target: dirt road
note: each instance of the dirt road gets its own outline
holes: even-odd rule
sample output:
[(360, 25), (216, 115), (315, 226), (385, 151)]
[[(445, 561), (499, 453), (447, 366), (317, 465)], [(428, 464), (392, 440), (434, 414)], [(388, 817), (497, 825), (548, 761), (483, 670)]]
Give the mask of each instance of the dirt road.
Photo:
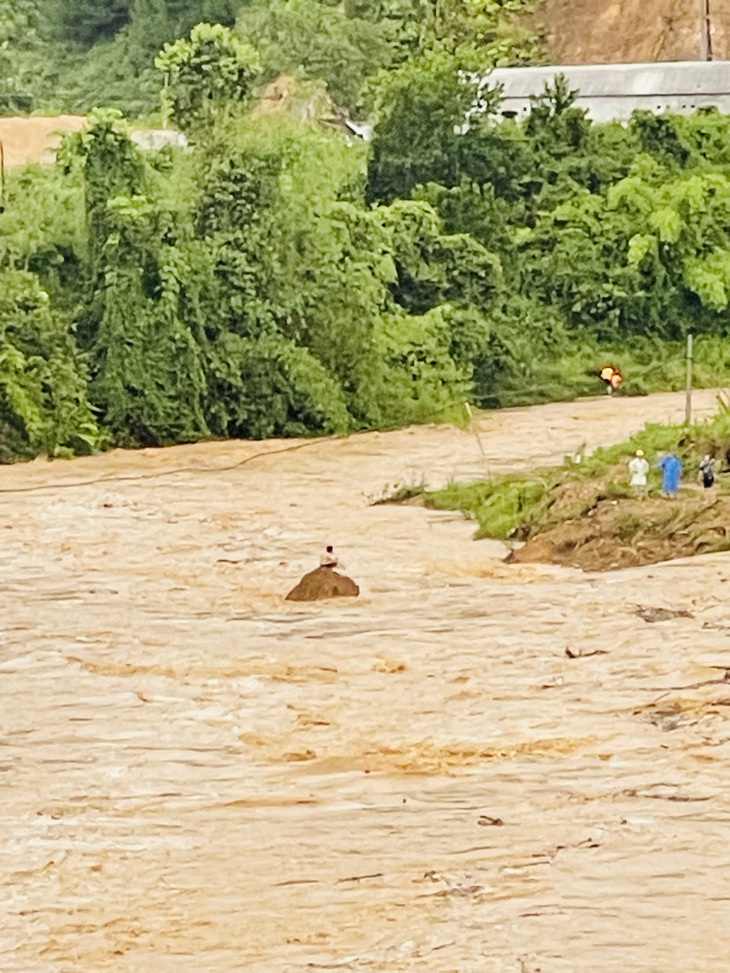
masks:
[[(446, 973), (717, 972), (728, 965), (730, 686), (719, 681), (730, 664), (727, 555), (593, 576), (551, 566), (503, 564), (501, 544), (470, 541), (471, 527), (457, 518), (416, 508), (368, 505), (392, 483), (509, 470), (560, 458), (580, 445), (619, 440), (648, 421), (682, 417), (682, 397), (664, 394), (646, 399), (600, 399), (492, 414), (481, 423), (485, 460), (470, 434), (436, 426), (310, 443), (221, 443), (0, 469), (2, 627), (0, 637), (2, 810), (0, 952), (7, 973), (273, 973), (322, 969)], [(292, 605), (280, 598), (330, 541), (340, 552), (364, 596), (349, 604)], [(649, 624), (633, 614), (637, 604), (686, 608), (692, 615)], [(702, 392), (697, 405), (709, 410), (715, 396)]]

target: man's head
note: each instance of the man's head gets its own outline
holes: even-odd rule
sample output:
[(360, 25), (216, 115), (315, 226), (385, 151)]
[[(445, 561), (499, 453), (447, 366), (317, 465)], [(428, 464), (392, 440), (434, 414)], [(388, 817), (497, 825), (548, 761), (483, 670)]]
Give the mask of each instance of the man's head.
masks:
[(329, 553), (333, 553), (333, 546), (331, 545), (327, 545), (326, 548), (326, 552)]
[(637, 449), (635, 455), (640, 458), (644, 456), (644, 451), (641, 449)]

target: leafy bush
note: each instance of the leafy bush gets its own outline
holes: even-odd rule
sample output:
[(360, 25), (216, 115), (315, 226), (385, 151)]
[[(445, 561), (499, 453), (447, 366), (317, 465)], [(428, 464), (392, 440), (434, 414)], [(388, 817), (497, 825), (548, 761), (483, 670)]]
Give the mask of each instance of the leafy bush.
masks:
[(199, 23), (192, 30), (189, 37), (166, 45), (155, 61), (155, 66), (165, 77), (163, 96), (166, 109), (178, 127), (202, 137), (211, 126), (215, 126), (220, 112), (232, 104), (247, 101), (253, 82), (260, 70), (260, 56), (254, 47), (235, 36), (231, 30), (223, 25)]
[(225, 333), (210, 347), (208, 412), (212, 429), (216, 435), (256, 438), (343, 433), (353, 427), (339, 384), (306, 349), (276, 335), (263, 336), (257, 339), (243, 338), (231, 333)]
[(58, 455), (67, 450), (86, 452), (100, 444), (101, 438), (87, 398), (85, 364), (76, 348), (67, 324), (52, 308), (48, 297), (34, 276), (25, 271), (0, 271), (0, 463), (30, 457), (41, 451), (50, 456)]
[(392, 426), (445, 418), (454, 406), (468, 400), (470, 392), (470, 367), (457, 364), (450, 354), (450, 325), (448, 309), (438, 308), (419, 316), (408, 316), (398, 313), (385, 316), (379, 324), (374, 337), (372, 377), (360, 394), (366, 396), (358, 411), (364, 413), (370, 426)]

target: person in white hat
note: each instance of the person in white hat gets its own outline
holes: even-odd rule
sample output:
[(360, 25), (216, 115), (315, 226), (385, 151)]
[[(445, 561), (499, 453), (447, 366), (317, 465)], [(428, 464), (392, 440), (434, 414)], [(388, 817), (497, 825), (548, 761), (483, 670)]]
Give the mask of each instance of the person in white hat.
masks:
[(638, 495), (645, 495), (647, 491), (647, 478), (650, 468), (649, 464), (645, 457), (642, 449), (637, 449), (635, 455), (630, 461), (628, 465), (631, 476), (630, 485), (633, 491)]

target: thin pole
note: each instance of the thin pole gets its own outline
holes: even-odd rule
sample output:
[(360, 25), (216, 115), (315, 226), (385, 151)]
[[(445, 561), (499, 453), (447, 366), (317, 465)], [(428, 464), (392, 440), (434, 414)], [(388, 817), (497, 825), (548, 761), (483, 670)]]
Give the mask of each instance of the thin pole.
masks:
[(700, 0), (700, 59), (703, 61), (709, 61), (713, 60), (711, 23), (710, 0)]
[(482, 441), (481, 440), (477, 424), (475, 424), (472, 410), (468, 401), (465, 401), (464, 403), (469, 422), (470, 428), (474, 432), (482, 457), (485, 458), (485, 453)]
[(0, 140), (0, 213), (5, 212), (6, 202), (6, 181), (5, 162), (4, 143)]
[(168, 98), (169, 78), (169, 72), (165, 72), (163, 84), (162, 105), (162, 122), (163, 130), (166, 130), (168, 126), (169, 116), (169, 102)]
[(685, 416), (685, 422), (688, 426), (691, 422), (692, 416), (692, 373), (693, 351), (693, 338), (692, 334), (687, 334), (686, 370), (686, 393)]

